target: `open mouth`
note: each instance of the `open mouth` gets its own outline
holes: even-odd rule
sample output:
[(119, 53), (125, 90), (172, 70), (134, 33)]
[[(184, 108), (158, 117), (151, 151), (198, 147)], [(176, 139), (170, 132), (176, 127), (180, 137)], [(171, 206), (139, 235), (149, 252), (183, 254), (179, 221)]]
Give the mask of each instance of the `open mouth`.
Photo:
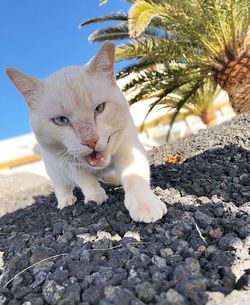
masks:
[(93, 151), (92, 153), (84, 157), (84, 158), (89, 165), (93, 167), (99, 167), (104, 165), (105, 161), (105, 157), (99, 152)]

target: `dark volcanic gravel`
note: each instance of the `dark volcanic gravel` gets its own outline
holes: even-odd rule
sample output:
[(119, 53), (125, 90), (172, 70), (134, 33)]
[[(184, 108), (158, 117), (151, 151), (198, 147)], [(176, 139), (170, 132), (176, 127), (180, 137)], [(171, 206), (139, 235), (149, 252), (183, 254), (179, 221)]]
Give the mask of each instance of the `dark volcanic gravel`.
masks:
[[(168, 214), (155, 224), (134, 223), (123, 204), (124, 194), (122, 188), (105, 187), (109, 197), (107, 202), (101, 206), (94, 204), (83, 205), (83, 198), (81, 192), (76, 190), (78, 201), (74, 207), (57, 210), (55, 196), (36, 198), (34, 205), (4, 216), (0, 220), (0, 251), (4, 252), (4, 268), (1, 275), (0, 304), (21, 305), (40, 305), (47, 304), (72, 305), (76, 304), (125, 305), (157, 304), (162, 305), (205, 305), (213, 291), (219, 299), (232, 291), (250, 290), (250, 140), (250, 114), (240, 116), (231, 121), (183, 140), (152, 150), (149, 157), (152, 161), (152, 183), (155, 192), (168, 207)], [(167, 155), (175, 155), (177, 151), (181, 152), (182, 160), (175, 164), (164, 164), (163, 157)]]

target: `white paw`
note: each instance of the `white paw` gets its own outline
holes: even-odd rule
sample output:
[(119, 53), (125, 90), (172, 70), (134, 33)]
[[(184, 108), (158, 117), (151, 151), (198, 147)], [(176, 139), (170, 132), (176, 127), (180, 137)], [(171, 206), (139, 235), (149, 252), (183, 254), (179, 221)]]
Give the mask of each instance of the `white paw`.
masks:
[(131, 217), (134, 221), (141, 222), (150, 223), (155, 222), (163, 217), (163, 215), (167, 213), (167, 209), (165, 204), (160, 201), (152, 192), (146, 192), (144, 195), (142, 190), (139, 194), (132, 194), (130, 193), (125, 195), (125, 205), (129, 211)]
[(85, 203), (92, 201), (96, 202), (99, 205), (106, 201), (108, 199), (108, 195), (107, 197), (105, 190), (101, 187), (95, 190), (91, 193), (87, 194), (85, 194)]
[(74, 205), (77, 200), (77, 199), (73, 194), (71, 195), (72, 194), (68, 195), (62, 198), (58, 199), (58, 203), (57, 207), (60, 209), (64, 209), (62, 208), (67, 207), (73, 205)]

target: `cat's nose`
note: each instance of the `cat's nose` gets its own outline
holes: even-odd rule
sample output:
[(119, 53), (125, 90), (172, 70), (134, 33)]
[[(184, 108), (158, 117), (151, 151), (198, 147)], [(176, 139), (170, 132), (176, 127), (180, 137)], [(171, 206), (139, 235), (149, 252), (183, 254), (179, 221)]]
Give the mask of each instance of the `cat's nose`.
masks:
[(95, 138), (88, 140), (80, 143), (83, 145), (85, 145), (91, 148), (91, 149), (95, 149), (96, 144), (99, 138)]

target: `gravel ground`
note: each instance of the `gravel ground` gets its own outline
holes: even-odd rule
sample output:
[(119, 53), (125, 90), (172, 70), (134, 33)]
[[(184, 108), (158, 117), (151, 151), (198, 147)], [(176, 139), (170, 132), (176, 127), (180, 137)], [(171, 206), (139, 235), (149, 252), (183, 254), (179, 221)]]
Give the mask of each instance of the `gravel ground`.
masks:
[[(224, 296), (232, 293), (239, 301), (242, 292), (250, 293), (250, 154), (250, 114), (240, 116), (228, 122), (183, 140), (153, 150), (150, 154), (152, 165), (152, 183), (155, 192), (168, 207), (168, 214), (155, 224), (141, 224), (133, 222), (123, 204), (124, 194), (122, 188), (105, 187), (109, 197), (107, 202), (101, 206), (91, 203), (84, 206), (82, 194), (76, 190), (78, 201), (74, 207), (57, 210), (55, 196), (37, 197), (34, 205), (4, 216), (0, 219), (0, 251), (4, 252), (4, 266), (1, 277), (0, 304), (21, 305), (38, 305), (47, 304), (72, 305), (76, 304), (129, 305), (157, 304), (162, 305), (181, 305), (226, 304)], [(175, 155), (178, 150), (181, 154), (181, 160), (175, 164), (164, 164), (163, 159), (166, 155)]]

